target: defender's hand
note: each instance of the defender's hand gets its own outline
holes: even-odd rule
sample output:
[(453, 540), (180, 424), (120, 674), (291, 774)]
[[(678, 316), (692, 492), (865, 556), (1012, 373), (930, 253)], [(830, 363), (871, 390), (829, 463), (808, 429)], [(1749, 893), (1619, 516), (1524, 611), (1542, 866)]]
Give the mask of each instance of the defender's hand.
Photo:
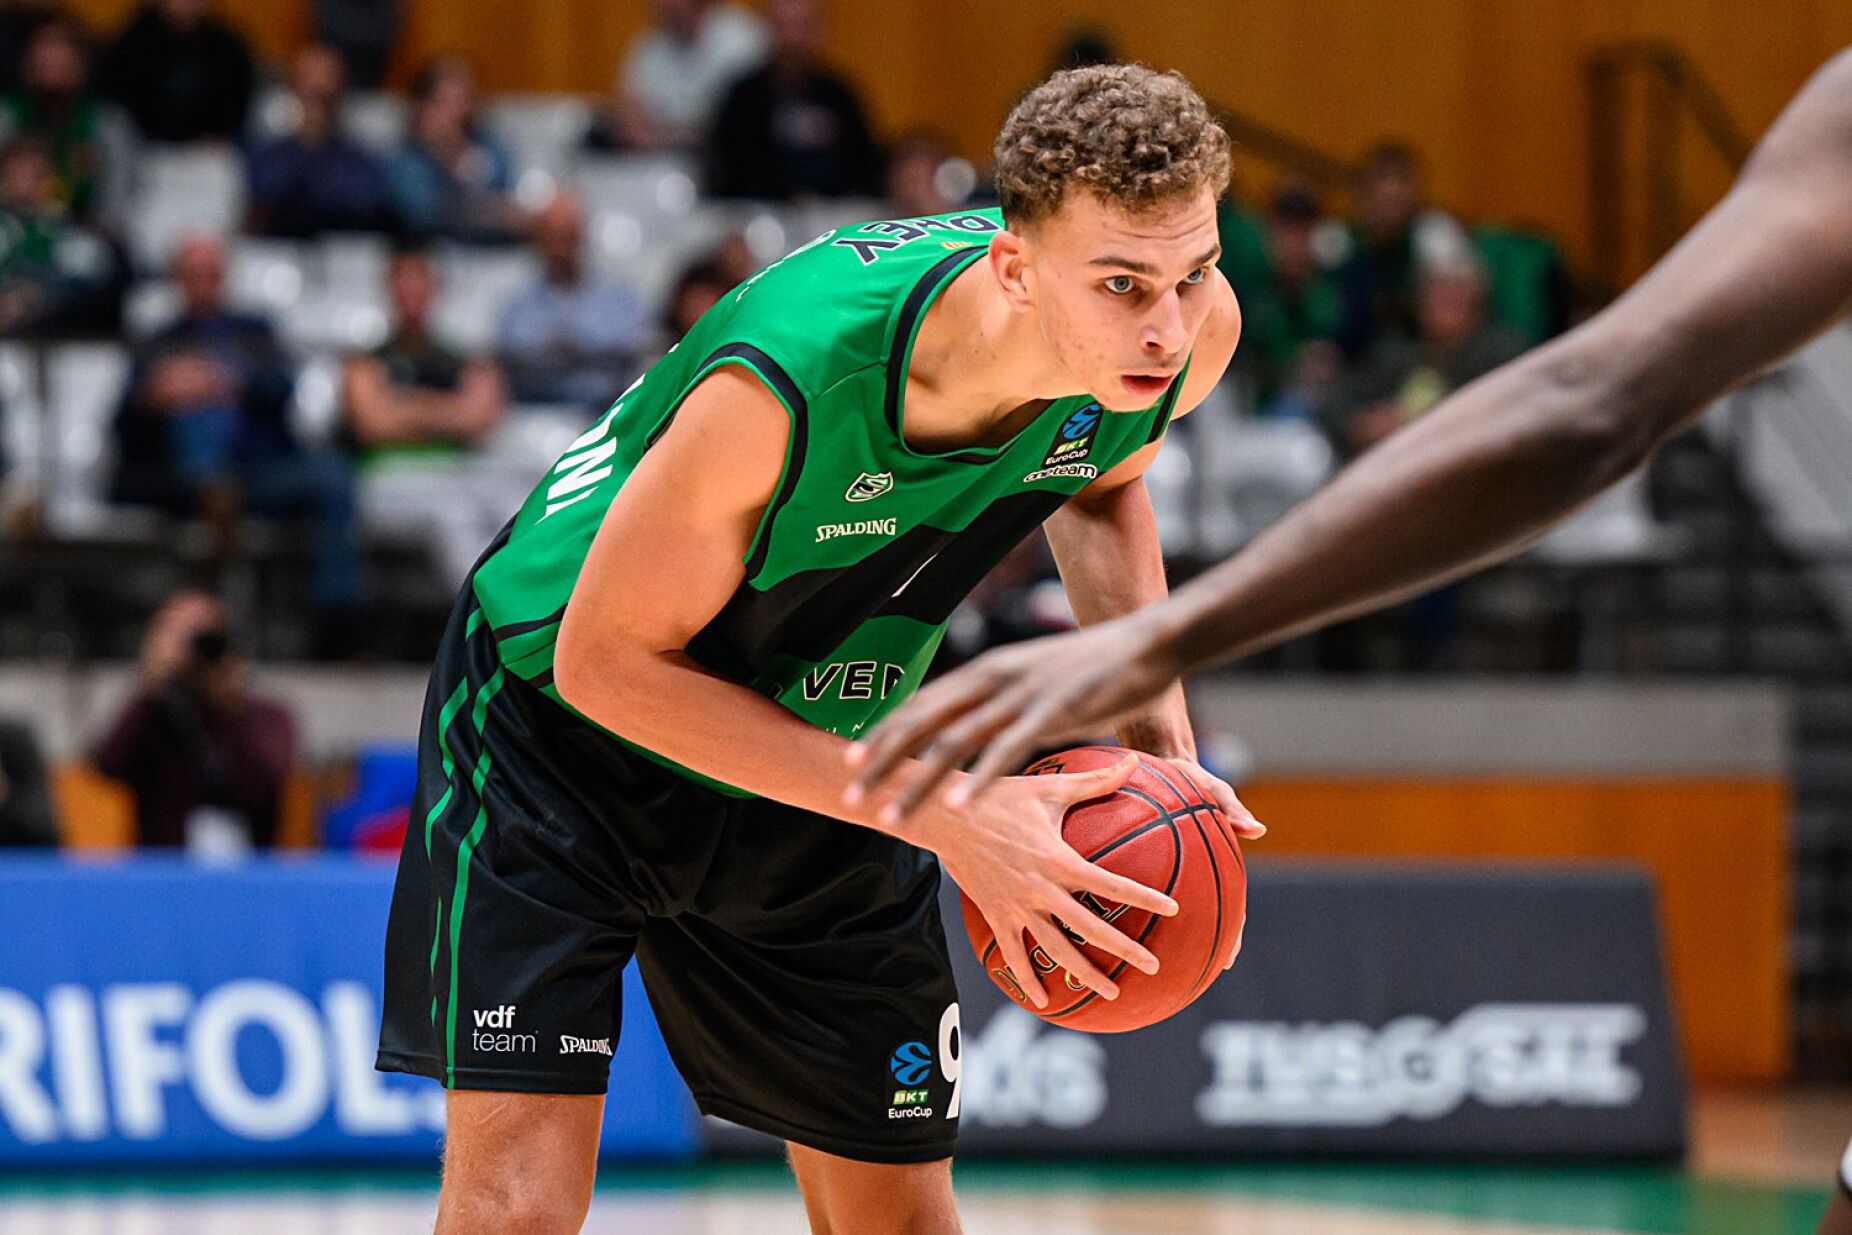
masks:
[(1087, 942), (1149, 973), (1157, 972), (1158, 960), (1145, 948), (1084, 907), (1075, 897), (1079, 892), (1171, 917), (1178, 909), (1171, 897), (1085, 861), (1061, 836), (1061, 823), (1070, 805), (1110, 793), (1132, 775), (1138, 761), (1130, 755), (1113, 766), (1088, 772), (1005, 778), (992, 793), (958, 811), (936, 807), (893, 829), (896, 836), (937, 853), (945, 868), (990, 924), (1005, 963), (1036, 1007), (1046, 1007), (1049, 999), (1024, 943), (1024, 931), (1060, 967), (1105, 998), (1117, 998), (1119, 988), (1082, 954), (1062, 927), (1063, 923)]
[[(1111, 722), (1136, 712), (1167, 689), (1175, 674), (1161, 664), (1143, 627), (1124, 617), (1077, 631), (998, 648), (927, 686), (861, 741), (848, 746), (848, 760), (859, 772), (847, 795), (852, 806), (878, 790), (897, 793), (891, 807), (901, 818), (913, 812), (948, 773), (976, 758), (969, 778), (954, 785), (946, 805), (954, 807), (984, 791), (997, 778), (1024, 766), (1036, 751), (1069, 739), (1090, 737), (1111, 727)], [(916, 756), (922, 763), (915, 769), (907, 761)]]

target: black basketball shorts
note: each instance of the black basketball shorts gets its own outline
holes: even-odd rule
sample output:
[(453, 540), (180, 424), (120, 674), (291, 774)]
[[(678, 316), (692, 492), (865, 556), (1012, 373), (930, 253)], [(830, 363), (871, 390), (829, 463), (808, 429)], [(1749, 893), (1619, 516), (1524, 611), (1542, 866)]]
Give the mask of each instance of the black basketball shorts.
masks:
[[(435, 1077), (449, 1088), (575, 1094), (603, 1093), (619, 1029), (622, 969), (635, 957), (670, 1053), (702, 1111), (826, 1152), (873, 1162), (926, 1162), (951, 1155), (957, 1124), (958, 1008), (937, 898), (939, 870), (934, 856), (873, 831), (771, 802), (721, 795), (629, 750), (500, 666), (494, 640), (467, 586), (441, 646), (423, 716), (416, 799), (399, 866), (386, 943), (384, 1011), (377, 1067)], [(624, 1101), (622, 1075), (610, 1101)]]

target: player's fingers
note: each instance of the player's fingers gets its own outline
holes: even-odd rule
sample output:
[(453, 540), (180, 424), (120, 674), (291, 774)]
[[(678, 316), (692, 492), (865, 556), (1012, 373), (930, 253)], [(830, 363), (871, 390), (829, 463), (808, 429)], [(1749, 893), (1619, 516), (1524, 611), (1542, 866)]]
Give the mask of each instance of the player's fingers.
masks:
[(1012, 925), (1010, 929), (1000, 932), (996, 931), (996, 924), (992, 922), (992, 927), (999, 951), (1011, 977), (1030, 1002), (1037, 1008), (1046, 1008), (1048, 997), (1023, 941), (1021, 927)]
[(1082, 861), (1074, 873), (1070, 890), (1076, 892), (1090, 892), (1100, 899), (1118, 902), (1165, 916), (1174, 916), (1178, 911), (1178, 904), (1166, 894), (1099, 866)]
[(884, 825), (893, 825), (908, 817), (943, 780), (954, 771), (961, 760), (957, 750), (941, 740), (934, 740), (920, 755), (918, 765), (909, 772), (897, 774), (898, 789), (892, 798), (877, 814), (877, 823)]
[(1268, 830), (1241, 802), (1232, 788), (1220, 780), (1211, 779), (1211, 793), (1230, 829), (1240, 838), (1249, 840), (1261, 838)]
[(1241, 950), (1245, 927), (1245, 921), (1239, 929), (1228, 959), (1222, 968), (1225, 972), (1232, 967)]
[(926, 745), (936, 733), (983, 697), (960, 688), (950, 677), (923, 690), (861, 740), (847, 748), (846, 759), (858, 770), (845, 797), (854, 805), (894, 774), (901, 764)]
[(1109, 794), (1127, 782), (1138, 769), (1139, 759), (1135, 753), (1128, 753), (1108, 767), (1082, 772), (1061, 774), (1053, 778), (1069, 805)]
[[(1098, 915), (1089, 911), (1078, 914), (1069, 914), (1062, 918), (1074, 935), (1080, 936), (1083, 941), (1127, 961), (1146, 974), (1155, 974), (1159, 967), (1158, 958), (1141, 944), (1135, 941)], [(1084, 910), (1084, 903), (1078, 902)]]
[(1066, 970), (1074, 979), (1108, 999), (1117, 999), (1119, 991), (1118, 986), (1087, 959), (1051, 919), (1039, 919), (1031, 922), (1030, 931), (1043, 950), (1061, 968)]
[(902, 819), (922, 804), (936, 786), (980, 749), (988, 739), (1014, 719), (1015, 709), (1008, 700), (999, 699), (968, 713), (961, 719), (943, 729), (927, 746), (921, 757), (922, 766), (894, 799), (893, 805)]
[(1020, 714), (1010, 726), (992, 738), (969, 772), (947, 795), (947, 804), (954, 808), (961, 807), (979, 795), (1001, 777), (1011, 775), (1026, 765), (1030, 757), (1040, 746), (1061, 736), (1058, 725), (1054, 724), (1049, 706), (1045, 702), (1038, 704), (1012, 704), (1012, 710)]

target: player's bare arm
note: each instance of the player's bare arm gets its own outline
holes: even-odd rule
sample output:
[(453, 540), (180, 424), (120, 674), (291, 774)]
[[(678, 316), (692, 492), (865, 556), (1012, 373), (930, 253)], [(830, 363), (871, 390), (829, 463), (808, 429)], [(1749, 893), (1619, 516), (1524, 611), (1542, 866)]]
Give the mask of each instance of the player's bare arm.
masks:
[[(1155, 518), (1143, 477), (1163, 443), (1150, 444), (1090, 483), (1043, 524), (1077, 622), (1084, 627), (1114, 619), (1164, 599), (1168, 590)], [(1178, 682), (1117, 726), (1120, 744), (1185, 764), (1205, 782), (1238, 834), (1249, 839), (1265, 833), (1226, 783), (1200, 767), (1182, 685)], [(1233, 356), (1240, 329), (1239, 310), (1231, 288), (1218, 270), (1210, 268), (1200, 286), (1212, 303), (1198, 333), (1172, 422), (1197, 407), (1214, 387)], [(964, 746), (989, 720), (981, 710), (959, 720), (922, 752), (918, 774), (897, 792), (892, 809), (909, 814), (940, 779), (951, 772), (950, 753)]]
[(983, 731), (955, 752), (960, 760), (983, 756), (971, 767), (978, 787), (1040, 745), (1087, 733), (1146, 704), (1182, 672), (1236, 657), (1411, 595), (1514, 553), (1554, 522), (1640, 464), (1661, 442), (1690, 424), (1710, 400), (1777, 360), (1845, 313), (1852, 291), (1852, 53), (1842, 53), (1820, 71), (1770, 130), (1732, 191), (1669, 255), (1614, 305), (1573, 332), (1474, 383), (1370, 453), (1241, 553), (1135, 617), (992, 653), (924, 691), (872, 735), (861, 779), (874, 785), (931, 734), (982, 708)]
[[(877, 803), (853, 811), (841, 802), (849, 775), (842, 758), (846, 740), (812, 726), (758, 693), (706, 671), (689, 657), (685, 647), (737, 588), (752, 536), (780, 478), (789, 438), (788, 416), (773, 394), (754, 378), (729, 366), (703, 379), (615, 498), (598, 532), (561, 624), (555, 664), (560, 697), (601, 726), (697, 771), (769, 798), (874, 827)], [(993, 808), (927, 812), (890, 831), (937, 853), (991, 921), (1018, 949), (1025, 929), (1057, 958), (1071, 952), (1071, 971), (1110, 998), (1117, 987), (1083, 958), (1051, 920), (1081, 890), (1165, 913), (1176, 911), (1170, 898), (1086, 863), (1060, 840), (1059, 821), (1068, 804), (1110, 789), (1131, 772), (1129, 766), (1092, 774), (1015, 779)], [(1090, 940), (1149, 972), (1157, 963), (1148, 951), (1119, 932), (1096, 930)], [(1025, 953), (1009, 960), (1019, 974), (1032, 972)]]

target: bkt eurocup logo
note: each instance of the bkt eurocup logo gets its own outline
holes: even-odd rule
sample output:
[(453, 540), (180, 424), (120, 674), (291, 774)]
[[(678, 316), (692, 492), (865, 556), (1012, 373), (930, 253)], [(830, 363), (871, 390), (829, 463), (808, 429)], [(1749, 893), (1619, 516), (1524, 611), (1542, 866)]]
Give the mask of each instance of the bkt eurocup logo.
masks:
[(931, 1073), (932, 1055), (930, 1048), (923, 1042), (915, 1040), (903, 1043), (894, 1050), (890, 1060), (890, 1069), (895, 1080), (903, 1086), (915, 1086), (925, 1081)]

